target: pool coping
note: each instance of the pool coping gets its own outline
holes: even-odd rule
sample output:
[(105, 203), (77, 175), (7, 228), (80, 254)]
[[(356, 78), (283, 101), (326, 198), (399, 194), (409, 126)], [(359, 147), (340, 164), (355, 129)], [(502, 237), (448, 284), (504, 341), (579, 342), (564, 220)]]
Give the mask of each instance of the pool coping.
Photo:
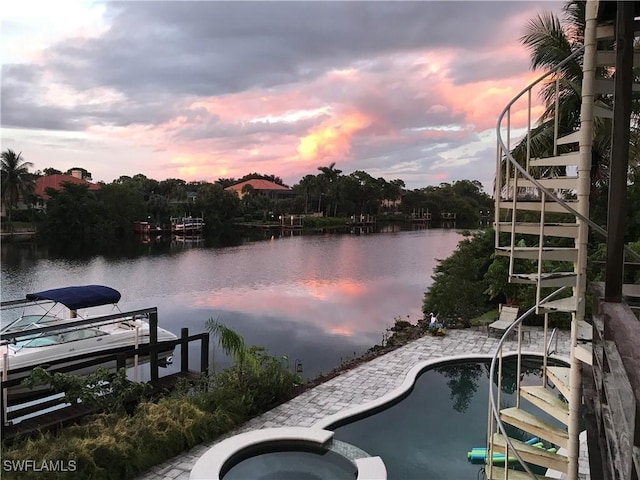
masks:
[[(343, 372), (335, 377), (248, 421), (224, 435), (193, 447), (153, 467), (137, 476), (137, 480), (187, 480), (195, 463), (210, 447), (233, 435), (253, 430), (294, 426), (311, 428), (323, 419), (336, 419), (339, 412), (355, 412), (354, 406), (368, 406), (362, 410), (370, 409), (374, 400), (389, 393), (407, 381), (411, 369), (418, 364), (416, 371), (429, 365), (432, 360), (431, 365), (456, 359), (466, 360), (471, 358), (486, 360), (495, 352), (499, 339), (487, 335), (485, 329), (471, 328), (467, 329), (452, 330), (442, 337), (423, 336), (407, 344)], [(522, 350), (525, 354), (539, 357), (546, 346), (542, 327), (527, 327), (532, 331), (528, 346), (523, 346)], [(570, 340), (568, 331), (558, 331), (558, 350), (553, 357), (564, 362), (568, 361)], [(506, 340), (505, 351), (517, 352), (517, 340)], [(588, 477), (588, 464), (584, 471)]]
[[(347, 420), (353, 417), (357, 417), (366, 416), (367, 412), (383, 409), (389, 404), (396, 402), (411, 391), (414, 387), (418, 376), (428, 368), (433, 367), (437, 365), (472, 360), (479, 360), (483, 361), (492, 359), (494, 355), (486, 354), (466, 354), (444, 357), (440, 357), (423, 361), (416, 364), (407, 372), (403, 381), (399, 386), (382, 396), (368, 402), (345, 409), (322, 419), (312, 425), (312, 428), (316, 428), (329, 430), (340, 424), (348, 423)], [(550, 355), (548, 358), (569, 364), (570, 359), (564, 356)], [(521, 356), (543, 357), (541, 352), (527, 351), (522, 351)], [(518, 352), (508, 352), (503, 355), (503, 358), (517, 357)]]
[[(309, 427), (288, 427), (266, 428), (252, 430), (232, 436), (212, 446), (197, 460), (190, 473), (189, 480), (220, 480), (220, 474), (231, 459), (254, 446), (286, 441), (295, 442), (303, 442), (323, 447), (334, 437), (333, 428), (340, 424), (349, 423), (350, 420), (384, 409), (408, 395), (414, 387), (419, 375), (428, 369), (438, 366), (465, 361), (487, 361), (494, 357), (489, 354), (466, 354), (434, 358), (417, 363), (407, 372), (403, 381), (399, 386), (382, 396), (368, 402), (345, 409), (322, 419)], [(357, 469), (357, 480), (386, 480), (387, 476), (386, 466), (380, 456), (352, 459)], [(560, 355), (553, 355), (548, 358), (569, 364), (570, 359)], [(540, 352), (522, 351), (521, 356), (541, 358)], [(504, 353), (503, 358), (517, 357), (517, 352)]]
[[(323, 447), (333, 438), (335, 432), (313, 427), (281, 427), (253, 430), (230, 437), (208, 449), (198, 460), (191, 471), (189, 480), (220, 480), (223, 471), (227, 463), (237, 455), (253, 447), (278, 442), (302, 442), (316, 446)], [(356, 480), (387, 480), (386, 466), (380, 457), (364, 457), (349, 461), (357, 468), (357, 475)]]

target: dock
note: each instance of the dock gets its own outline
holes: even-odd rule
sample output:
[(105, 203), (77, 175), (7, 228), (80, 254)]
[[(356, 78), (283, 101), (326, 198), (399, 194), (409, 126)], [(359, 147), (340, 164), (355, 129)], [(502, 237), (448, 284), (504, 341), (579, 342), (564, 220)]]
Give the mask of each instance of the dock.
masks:
[(350, 226), (371, 226), (375, 225), (376, 221), (374, 216), (370, 215), (352, 215), (348, 224)]
[[(147, 369), (151, 396), (158, 396), (171, 391), (179, 381), (186, 378), (195, 381), (208, 372), (209, 356), (209, 333), (190, 335), (187, 328), (182, 328), (180, 337), (175, 340), (154, 343), (153, 337), (151, 343), (135, 348), (127, 348), (111, 355), (90, 354), (80, 357), (78, 362), (68, 363), (67, 358), (48, 363), (47, 371), (53, 373), (67, 373), (82, 369), (114, 364), (117, 371), (130, 365), (136, 356), (150, 359), (136, 367)], [(22, 435), (59, 428), (77, 421), (85, 416), (97, 411), (88, 405), (66, 403), (62, 394), (49, 390), (39, 390), (27, 395), (22, 395), (18, 398), (8, 397), (8, 389), (20, 384), (21, 378), (0, 381), (0, 411), (2, 415), (1, 431), (3, 440)], [(161, 366), (158, 357), (159, 350), (180, 345), (180, 371), (172, 374), (161, 376), (160, 371)], [(191, 369), (189, 363), (189, 347), (193, 342), (200, 343), (200, 364), (197, 370)], [(150, 321), (151, 328), (157, 327), (157, 311), (154, 306), (151, 310)]]

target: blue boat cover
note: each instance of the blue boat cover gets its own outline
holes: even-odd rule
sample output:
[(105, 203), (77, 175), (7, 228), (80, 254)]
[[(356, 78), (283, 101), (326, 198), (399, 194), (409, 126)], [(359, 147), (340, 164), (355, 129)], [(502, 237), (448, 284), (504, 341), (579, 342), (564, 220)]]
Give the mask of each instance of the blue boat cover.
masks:
[(51, 300), (62, 304), (71, 310), (77, 310), (77, 309), (117, 303), (121, 299), (121, 294), (116, 290), (106, 286), (98, 285), (89, 285), (85, 286), (74, 286), (48, 290), (26, 295), (27, 300)]

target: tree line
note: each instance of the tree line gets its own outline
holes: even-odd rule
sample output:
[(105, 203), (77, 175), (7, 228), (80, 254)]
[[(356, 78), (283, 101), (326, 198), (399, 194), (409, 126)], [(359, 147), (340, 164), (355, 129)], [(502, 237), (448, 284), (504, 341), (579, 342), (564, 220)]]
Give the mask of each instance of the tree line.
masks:
[[(171, 217), (190, 215), (204, 216), (208, 231), (214, 231), (239, 219), (252, 221), (269, 220), (284, 214), (320, 214), (331, 217), (343, 217), (386, 214), (411, 215), (417, 212), (431, 212), (435, 221), (440, 220), (441, 212), (455, 212), (459, 222), (472, 222), (477, 225), (481, 211), (486, 213), (492, 209), (493, 203), (478, 181), (464, 180), (411, 190), (406, 189), (403, 181), (399, 179), (388, 181), (359, 170), (346, 175), (333, 164), (318, 167), (318, 174), (307, 174), (291, 188), (290, 194), (279, 197), (265, 195), (246, 187), (240, 196), (225, 187), (253, 179), (264, 179), (286, 187), (280, 176), (252, 173), (240, 178), (222, 178), (213, 183), (202, 181), (189, 182), (175, 177), (159, 181), (141, 174), (120, 177), (110, 183), (99, 183), (100, 190), (90, 190), (87, 184), (64, 182), (60, 190), (46, 189), (47, 198), (43, 209), (36, 208), (38, 200), (33, 194), (35, 180), (42, 175), (61, 174), (59, 170), (48, 168), (41, 172), (31, 173), (32, 164), (24, 160), (21, 154), (8, 149), (2, 152), (2, 196), (6, 209), (6, 221), (19, 220), (35, 223), (43, 238), (53, 241), (95, 242), (122, 238), (131, 233), (133, 221), (146, 221), (159, 225), (167, 225)], [(27, 209), (16, 209), (19, 199), (27, 205)], [(90, 173), (81, 168), (73, 168), (81, 171), (90, 177)]]

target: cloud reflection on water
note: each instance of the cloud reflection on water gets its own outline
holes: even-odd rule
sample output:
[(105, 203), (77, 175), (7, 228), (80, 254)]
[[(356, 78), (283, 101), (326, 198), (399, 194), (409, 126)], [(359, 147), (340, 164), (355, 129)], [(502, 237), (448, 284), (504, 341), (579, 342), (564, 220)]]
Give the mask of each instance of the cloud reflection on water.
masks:
[[(361, 236), (343, 235), (302, 236), (217, 249), (197, 248), (162, 255), (131, 258), (115, 258), (95, 257), (87, 260), (71, 262), (59, 259), (39, 258), (23, 259), (19, 269), (2, 265), (2, 300), (20, 298), (26, 291), (36, 291), (73, 284), (106, 284), (121, 291), (123, 296), (119, 306), (122, 311), (158, 306), (160, 326), (179, 334), (181, 328), (188, 327), (191, 333), (204, 331), (206, 319), (213, 318), (232, 328), (245, 337), (246, 343), (264, 346), (272, 353), (301, 359), (305, 364), (305, 376), (327, 371), (340, 364), (340, 359), (363, 351), (381, 341), (382, 335), (397, 316), (415, 323), (421, 316), (422, 297), (438, 259), (447, 258), (462, 236), (453, 230), (430, 230)], [(195, 366), (199, 360), (195, 351), (189, 361)]]

